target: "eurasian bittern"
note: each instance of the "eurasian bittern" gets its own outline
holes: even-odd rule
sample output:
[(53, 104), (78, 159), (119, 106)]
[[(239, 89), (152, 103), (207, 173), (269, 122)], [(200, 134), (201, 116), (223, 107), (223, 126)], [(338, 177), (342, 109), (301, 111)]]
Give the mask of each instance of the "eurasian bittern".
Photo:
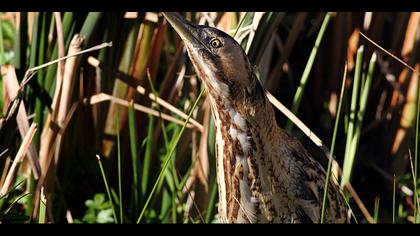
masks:
[[(177, 13), (163, 13), (166, 18), (184, 42), (190, 58), (199, 77), (205, 84), (213, 113), (216, 126), (216, 167), (219, 198), (218, 210), (220, 222), (235, 223), (274, 222), (295, 223), (302, 223), (306, 222), (315, 223), (320, 221), (324, 184), (326, 173), (321, 165), (315, 160), (311, 156), (298, 140), (291, 136), (277, 125), (273, 108), (266, 96), (264, 89), (255, 75), (252, 67), (246, 54), (240, 45), (229, 35), (215, 28), (204, 26), (198, 26), (187, 22)], [(328, 190), (327, 205), (325, 213), (325, 223), (342, 223), (348, 221), (347, 212), (343, 197), (336, 184), (331, 180)]]

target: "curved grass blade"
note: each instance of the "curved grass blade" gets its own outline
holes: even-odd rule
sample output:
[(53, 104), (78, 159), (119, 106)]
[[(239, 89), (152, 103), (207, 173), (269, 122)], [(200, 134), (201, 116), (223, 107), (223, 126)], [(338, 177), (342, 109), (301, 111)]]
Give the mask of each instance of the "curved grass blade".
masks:
[(203, 89), (198, 96), (194, 104), (189, 113), (188, 117), (175, 139), (173, 139), (173, 143), (171, 143), (169, 152), (167, 154), (164, 159), (164, 163), (157, 179), (152, 189), (144, 206), (138, 218), (137, 223), (141, 223), (140, 222), (151, 199), (165, 172), (170, 160), (171, 160), (171, 157), (174, 152), (179, 141), (188, 123), (190, 118), (192, 115), (194, 110), (201, 98), (204, 93), (205, 90)]

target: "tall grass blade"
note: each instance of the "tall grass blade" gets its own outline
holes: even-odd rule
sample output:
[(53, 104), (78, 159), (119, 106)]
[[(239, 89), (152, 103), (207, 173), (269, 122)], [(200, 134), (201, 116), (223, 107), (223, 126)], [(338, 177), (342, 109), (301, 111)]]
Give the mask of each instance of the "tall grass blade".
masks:
[(248, 44), (250, 45), (251, 43), (249, 40), (252, 25), (255, 13), (256, 12), (246, 12), (241, 21), (243, 22), (238, 25), (235, 35), (235, 39), (242, 47), (245, 51), (248, 47), (249, 49)]
[(18, 78), (22, 78), (24, 74), (26, 63), (27, 55), (28, 33), (27, 35), (28, 29), (27, 14), (26, 12), (20, 12), (19, 15), (19, 25), (17, 25), (17, 27), (15, 35), (14, 50), (15, 54), (14, 61), (15, 68), (17, 69), (17, 76)]
[(344, 68), (344, 72), (342, 82), (342, 87), (341, 85), (339, 104), (338, 103), (337, 114), (335, 120), (334, 128), (331, 146), (330, 150), (330, 154), (328, 164), (325, 182), (324, 187), (323, 199), (321, 213), (321, 218), (320, 223), (324, 223), (326, 202), (328, 194), (327, 195), (330, 178), (332, 165), (332, 160), (333, 160), (337, 134), (338, 126), (340, 118), (342, 104), (345, 90), (345, 83), (347, 76), (347, 63)]
[(128, 118), (129, 124), (128, 122), (130, 145), (130, 150), (132, 162), (133, 181), (133, 185), (132, 190), (133, 194), (134, 208), (136, 209), (137, 205), (139, 201), (139, 197), (138, 195), (140, 191), (140, 188), (138, 180), (138, 167), (139, 162), (138, 159), (138, 140), (137, 131), (136, 118), (135, 111), (133, 105), (133, 100), (131, 100), (129, 105), (128, 108)]
[(141, 179), (141, 194), (142, 198), (144, 198), (148, 187), (148, 183), (150, 174), (150, 169), (152, 156), (153, 138), (153, 134), (155, 121), (155, 117), (151, 115), (148, 115), (148, 122), (147, 135), (144, 142), (146, 143), (145, 152), (144, 157), (142, 174)]
[(218, 192), (216, 191), (218, 190), (216, 181), (215, 180), (211, 186), (210, 198), (209, 201), (205, 216), (205, 223), (209, 224), (209, 222), (210, 224), (213, 216), (214, 218), (214, 212), (216, 203), (217, 195)]
[(348, 158), (348, 163), (349, 167), (348, 169), (350, 172), (349, 176), (350, 175), (353, 168), (354, 158), (355, 158), (359, 143), (362, 127), (364, 114), (366, 110), (366, 107), (370, 89), (372, 82), (372, 76), (376, 62), (376, 54), (374, 53), (371, 58), (369, 65), (369, 68), (367, 73), (366, 80), (364, 87), (361, 87), (361, 94), (359, 107), (359, 111), (357, 112), (355, 129), (353, 138), (352, 139), (349, 153)]
[(103, 14), (104, 13), (98, 12), (90, 12), (87, 16), (82, 27), (80, 31), (80, 34), (84, 36), (85, 38), (86, 45), (90, 45), (90, 39), (93, 34), (95, 31), (96, 26), (98, 25)]
[[(172, 208), (171, 215), (173, 223), (176, 223), (177, 214), (177, 204), (176, 206), (177, 193), (176, 188), (179, 184), (178, 176), (175, 167), (175, 158), (172, 158), (169, 168), (171, 170), (167, 170), (165, 177), (169, 186), (171, 202), (166, 204), (164, 204), (165, 199), (162, 199), (162, 209), (165, 205)], [(153, 84), (152, 79), (149, 68), (147, 68), (146, 71), (147, 77), (153, 96), (153, 100), (154, 104), (159, 112), (159, 115), (161, 115), (161, 108), (157, 100), (159, 95), (155, 88)], [(164, 147), (166, 152), (169, 148), (169, 142), (168, 137), (167, 130), (163, 121), (163, 119), (159, 119), (159, 122), (164, 141)]]
[(396, 221), (396, 219), (395, 221), (396, 213), (395, 209), (396, 199), (396, 182), (395, 173), (393, 176), (393, 198), (392, 213), (392, 221), (394, 225)]
[[(40, 14), (42, 13), (35, 13), (34, 20), (32, 27), (32, 37), (30, 50), (29, 61), (29, 67), (32, 68), (37, 64), (37, 55), (39, 40), (39, 28)], [(42, 129), (39, 129), (36, 134), (34, 138), (33, 142), (36, 148), (39, 148), (40, 138), (40, 130)], [(36, 115), (35, 118), (35, 122), (39, 124), (39, 112), (41, 111), (35, 111)]]
[(101, 160), (99, 155), (96, 155), (97, 160), (99, 165), (102, 176), (105, 186), (107, 193), (111, 206), (114, 219), (114, 223), (118, 224), (116, 213), (113, 202), (112, 198), (106, 177)]
[(284, 12), (268, 12), (263, 15), (261, 19), (257, 29), (255, 33), (255, 36), (253, 40), (248, 53), (248, 57), (249, 57), (251, 62), (258, 65), (260, 63), (262, 56), (265, 51), (266, 46), (268, 45), (269, 41), (272, 37), (272, 31), (273, 33), (278, 25), (279, 25), (285, 14)]
[[(299, 86), (296, 92), (293, 100), (292, 111), (295, 115), (298, 112), (300, 105), (304, 92), (312, 67), (316, 56), (321, 42), (331, 17), (331, 12), (327, 12), (327, 13), (324, 19), (317, 37), (315, 43), (308, 60), (301, 78), (300, 81)], [(286, 130), (290, 132), (293, 126), (293, 123), (289, 120), (286, 126)]]
[(3, 38), (4, 40), (3, 33), (2, 25), (3, 25), (1, 18), (0, 20), (0, 65), (2, 65), (6, 63), (6, 60), (4, 47), (4, 43)]
[[(351, 137), (351, 141), (349, 149), (348, 148), (349, 152), (346, 152), (345, 157), (345, 165), (347, 165), (347, 169), (346, 181), (350, 181), (352, 171), (353, 167), (354, 161), (358, 147), (361, 134), (362, 127), (364, 115), (366, 109), (370, 88), (371, 87), (373, 74), (376, 63), (376, 53), (373, 53), (369, 65), (365, 81), (364, 87), (361, 87), (360, 102), (359, 109), (355, 118), (356, 120), (353, 137)], [(349, 118), (352, 118), (351, 113)], [(347, 151), (347, 146), (346, 149)]]
[(159, 184), (162, 177), (171, 159), (172, 154), (173, 154), (180, 139), (189, 121), (189, 120), (193, 113), (199, 101), (204, 93), (205, 90), (203, 89), (198, 96), (195, 102), (190, 111), (187, 119), (179, 132), (176, 137), (173, 141), (170, 146), (170, 150), (167, 153), (164, 159), (164, 163), (157, 179), (150, 193), (137, 221), (139, 224), (149, 203), (153, 195), (158, 184)]
[(118, 172), (118, 183), (119, 201), (119, 205), (120, 221), (121, 225), (123, 222), (123, 215), (122, 196), (122, 185), (121, 166), (121, 154), (120, 135), (120, 122), (119, 115), (120, 113), (118, 108), (117, 115), (116, 127), (117, 137), (117, 152)]
[[(60, 41), (58, 35), (56, 41), (54, 45), (53, 51), (50, 57), (50, 60), (56, 59), (59, 57), (64, 57), (65, 52), (69, 45), (73, 36), (74, 28), (75, 26), (74, 13), (70, 12), (63, 13), (63, 15), (61, 23), (63, 43), (64, 43), (64, 47), (62, 52), (59, 52), (60, 46), (59, 48)], [(57, 68), (61, 68), (55, 64), (53, 64), (47, 68), (46, 76), (45, 81), (45, 88), (49, 93), (50, 96), (53, 97), (56, 87), (57, 79)]]
[[(415, 143), (414, 164), (414, 175), (413, 179), (414, 183), (414, 219), (415, 223), (420, 223), (420, 219), (419, 210), (420, 205), (418, 188), (418, 177), (417, 170), (418, 166), (419, 146), (419, 140), (420, 120), (420, 84), (418, 84), (417, 105), (415, 133)], [(419, 79), (417, 75), (415, 79)]]
[(177, 200), (175, 192), (171, 195), (171, 197), (172, 203), (171, 201), (172, 209), (172, 216), (171, 214), (172, 218), (172, 223), (176, 223), (177, 221), (177, 207), (176, 200)]
[(41, 224), (45, 224), (46, 222), (46, 203), (47, 205), (46, 201), (47, 201), (44, 193), (44, 189), (42, 186), (41, 191), (39, 207), (39, 216), (38, 223)]
[[(1, 22), (2, 20), (0, 18), (0, 66), (2, 66), (3, 65), (5, 61), (4, 54), (4, 49), (3, 34), (1, 29), (2, 24)], [(0, 116), (3, 116), (3, 86), (3, 78), (1, 74), (0, 75)]]
[(351, 101), (349, 119), (349, 123), (347, 132), (346, 145), (344, 161), (343, 166), (343, 173), (341, 181), (341, 186), (342, 188), (349, 182), (350, 178), (351, 166), (353, 162), (350, 158), (351, 146), (353, 140), (356, 118), (356, 113), (359, 89), (359, 85), (362, 72), (362, 62), (364, 47), (362, 44), (357, 51), (356, 62), (356, 66), (354, 76), (352, 93), (351, 97)]
[(238, 33), (239, 29), (241, 29), (241, 28), (244, 23), (247, 16), (248, 16), (249, 12), (248, 13), (247, 11), (241, 19), (235, 30), (234, 34), (232, 36), (233, 38), (237, 38), (236, 37)]
[(374, 211), (374, 223), (377, 224), (378, 222), (379, 210), (380, 198), (378, 197), (375, 198)]

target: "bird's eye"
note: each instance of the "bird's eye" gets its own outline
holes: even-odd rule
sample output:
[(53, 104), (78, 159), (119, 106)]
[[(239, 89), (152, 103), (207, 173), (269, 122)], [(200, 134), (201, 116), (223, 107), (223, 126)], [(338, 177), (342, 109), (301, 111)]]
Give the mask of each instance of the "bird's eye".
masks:
[(210, 45), (214, 48), (218, 48), (222, 46), (222, 44), (220, 40), (216, 38), (214, 40), (213, 38), (210, 42)]

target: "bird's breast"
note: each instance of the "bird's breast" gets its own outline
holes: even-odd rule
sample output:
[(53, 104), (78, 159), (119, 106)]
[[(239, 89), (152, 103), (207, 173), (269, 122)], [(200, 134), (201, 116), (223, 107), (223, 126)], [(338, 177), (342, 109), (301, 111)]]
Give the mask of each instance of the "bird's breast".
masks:
[(252, 190), (256, 183), (253, 177), (257, 171), (255, 168), (255, 143), (251, 134), (249, 124), (246, 119), (233, 108), (229, 102), (215, 101), (213, 98), (211, 102), (216, 125), (217, 173), (217, 177), (219, 189), (219, 214), (222, 222), (254, 222), (257, 220), (258, 200)]

